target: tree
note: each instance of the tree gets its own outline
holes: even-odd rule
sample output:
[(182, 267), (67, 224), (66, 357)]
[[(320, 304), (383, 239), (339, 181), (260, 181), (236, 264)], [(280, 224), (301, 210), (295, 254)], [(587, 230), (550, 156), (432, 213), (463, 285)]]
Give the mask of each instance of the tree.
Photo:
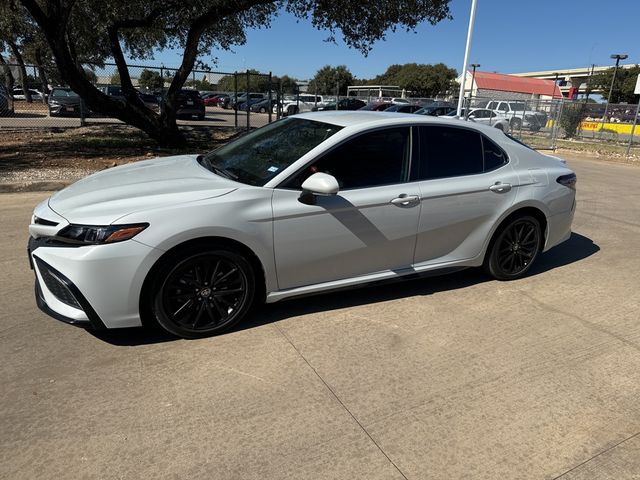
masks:
[(562, 114), (559, 121), (560, 125), (564, 131), (567, 138), (572, 138), (576, 136), (578, 128), (585, 115), (586, 106), (586, 102), (581, 102), (577, 103), (567, 103), (562, 110)]
[[(638, 96), (633, 93), (638, 75), (640, 72), (640, 65), (636, 65), (631, 68), (618, 68), (611, 96), (611, 103), (638, 103)], [(604, 98), (607, 98), (613, 77), (614, 67), (593, 76), (588, 83), (588, 87), (600, 90)]]
[(429, 64), (422, 64), (410, 63), (402, 65), (395, 64), (388, 67), (385, 73), (374, 78), (370, 83), (381, 85), (396, 85), (410, 92), (414, 96), (433, 97), (445, 94), (450, 90), (454, 81), (457, 76), (456, 70), (448, 67), (441, 63), (433, 65)]
[(203, 75), (203, 78), (194, 80), (190, 80), (185, 83), (185, 85), (200, 91), (210, 91), (214, 89), (214, 85), (207, 80), (206, 75)]
[(138, 80), (138, 85), (143, 88), (150, 90), (162, 89), (164, 85), (164, 79), (160, 75), (160, 73), (149, 69), (143, 69)]
[[(302, 19), (309, 19), (314, 27), (328, 31), (330, 39), (334, 40), (339, 30), (347, 45), (368, 54), (374, 42), (384, 38), (387, 31), (400, 26), (412, 30), (425, 19), (434, 25), (449, 16), (449, 0), (371, 0), (365, 4), (360, 0), (347, 0), (340, 2), (321, 2), (314, 0), (106, 0), (99, 2), (84, 2), (61, 0), (19, 0), (45, 37), (62, 77), (84, 100), (89, 109), (114, 117), (143, 130), (160, 143), (166, 145), (177, 145), (185, 143), (176, 123), (179, 92), (187, 80), (198, 56), (215, 48), (229, 49), (233, 45), (245, 43), (245, 29), (269, 26), (270, 19), (282, 9)], [(182, 60), (167, 90), (165, 108), (158, 114), (145, 107), (135, 90), (126, 63), (126, 57), (133, 59), (152, 57), (154, 51), (166, 47), (183, 49)], [(84, 75), (79, 59), (88, 46), (92, 46), (97, 55), (114, 58), (120, 76), (124, 102), (119, 102), (98, 91)]]
[(108, 82), (112, 85), (119, 85), (121, 84), (121, 80), (120, 75), (117, 71), (110, 76), (110, 81)]
[[(219, 80), (217, 86), (217, 90), (224, 92), (234, 92), (237, 85), (237, 93), (250, 92), (267, 92), (269, 89), (269, 77), (263, 74), (254, 69), (249, 69), (248, 71), (249, 75), (247, 80), (247, 72), (238, 72), (234, 75), (226, 75)], [(275, 88), (276, 82), (272, 80), (271, 89)], [(237, 79), (233, 79), (235, 75)]]
[(297, 92), (298, 85), (298, 81), (294, 78), (287, 75), (283, 75), (282, 77), (275, 77), (273, 81), (274, 85), (279, 84), (281, 89), (282, 93), (287, 94), (292, 94)]
[(334, 67), (327, 65), (316, 72), (315, 76), (310, 82), (307, 91), (324, 95), (334, 95), (338, 94), (343, 96), (347, 94), (347, 87), (353, 85), (355, 80), (353, 75), (345, 65)]

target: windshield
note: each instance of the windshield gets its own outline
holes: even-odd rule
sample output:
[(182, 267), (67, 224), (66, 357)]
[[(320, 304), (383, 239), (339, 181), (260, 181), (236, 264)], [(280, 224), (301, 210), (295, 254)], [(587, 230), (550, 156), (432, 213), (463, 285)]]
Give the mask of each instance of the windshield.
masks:
[(54, 88), (50, 94), (51, 97), (78, 97), (78, 95), (74, 92), (70, 90)]
[(256, 130), (206, 155), (201, 161), (202, 165), (215, 173), (249, 185), (262, 186), (279, 173), (315, 147), (339, 131), (342, 127), (321, 122), (295, 118), (286, 118)]

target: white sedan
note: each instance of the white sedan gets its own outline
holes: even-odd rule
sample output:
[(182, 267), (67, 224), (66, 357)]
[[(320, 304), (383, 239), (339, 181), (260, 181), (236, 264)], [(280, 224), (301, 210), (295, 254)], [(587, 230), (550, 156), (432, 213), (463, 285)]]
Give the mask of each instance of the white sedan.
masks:
[(41, 309), (59, 320), (87, 327), (108, 328), (140, 326), (144, 321), (155, 322), (176, 335), (191, 338), (224, 332), (243, 319), (254, 304), (441, 269), (482, 266), (490, 276), (503, 281), (525, 276), (540, 254), (569, 238), (575, 206), (575, 174), (557, 159), (540, 154), (494, 128), (454, 119), (363, 111), (304, 113), (274, 122), (205, 155), (185, 155), (139, 162), (94, 174), (62, 190), (36, 207), (30, 226), (29, 256), (36, 274), (36, 300)]

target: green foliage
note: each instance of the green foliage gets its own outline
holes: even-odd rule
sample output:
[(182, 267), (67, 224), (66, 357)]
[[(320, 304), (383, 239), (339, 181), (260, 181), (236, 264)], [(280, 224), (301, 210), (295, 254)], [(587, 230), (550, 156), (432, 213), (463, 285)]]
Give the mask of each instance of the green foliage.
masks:
[(274, 84), (280, 84), (283, 94), (291, 94), (296, 93), (297, 89), (297, 80), (287, 75), (283, 75), (282, 77), (275, 77)]
[(314, 77), (310, 82), (307, 91), (324, 95), (336, 95), (336, 90), (339, 85), (339, 95), (343, 96), (347, 94), (347, 87), (353, 85), (355, 81), (354, 77), (345, 65), (334, 67), (327, 65), (317, 71)]
[(413, 96), (430, 97), (445, 94), (450, 90), (457, 75), (456, 70), (448, 67), (441, 63), (433, 65), (429, 64), (422, 64), (410, 63), (402, 65), (392, 65), (382, 74), (369, 81), (368, 84), (385, 85), (396, 85), (411, 92)]
[[(634, 67), (626, 69), (622, 68), (618, 68), (611, 96), (611, 103), (638, 103), (638, 96), (633, 93), (638, 75), (640, 72), (640, 65), (635, 65)], [(613, 77), (614, 67), (608, 70), (593, 76), (589, 82), (589, 86), (600, 89), (604, 98), (607, 98)]]
[(164, 85), (164, 79), (161, 77), (159, 72), (153, 70), (147, 69), (143, 69), (139, 76), (138, 83), (139, 87), (150, 90), (162, 89)]
[[(237, 72), (237, 89), (238, 93), (248, 92), (261, 92), (266, 93), (269, 89), (269, 77), (260, 73), (254, 69), (250, 69), (248, 77), (246, 72)], [(236, 88), (236, 84), (234, 80), (234, 75), (228, 75), (221, 78), (218, 82), (216, 90), (223, 92), (234, 92), (234, 88)], [(272, 79), (271, 89), (275, 90), (277, 83), (275, 79)]]
[(121, 84), (121, 80), (120, 75), (117, 71), (116, 73), (113, 73), (110, 78), (110, 84), (113, 85), (119, 85)]
[(559, 121), (560, 127), (564, 130), (566, 138), (572, 138), (576, 136), (579, 126), (585, 115), (585, 105), (584, 101), (579, 103), (569, 104), (570, 103), (565, 104), (562, 110), (562, 114)]

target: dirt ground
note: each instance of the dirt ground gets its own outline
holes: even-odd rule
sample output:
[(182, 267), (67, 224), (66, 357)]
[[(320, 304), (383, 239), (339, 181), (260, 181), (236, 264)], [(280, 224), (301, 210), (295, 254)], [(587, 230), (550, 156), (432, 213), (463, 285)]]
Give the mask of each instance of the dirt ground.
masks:
[(233, 128), (220, 127), (214, 128), (191, 127), (183, 129), (188, 141), (188, 147), (175, 149), (160, 148), (140, 130), (124, 125), (96, 125), (70, 129), (32, 129), (0, 130), (0, 183), (51, 181), (58, 181), (79, 178), (96, 171), (135, 161), (149, 158), (187, 153), (198, 153), (210, 151), (240, 134)]

